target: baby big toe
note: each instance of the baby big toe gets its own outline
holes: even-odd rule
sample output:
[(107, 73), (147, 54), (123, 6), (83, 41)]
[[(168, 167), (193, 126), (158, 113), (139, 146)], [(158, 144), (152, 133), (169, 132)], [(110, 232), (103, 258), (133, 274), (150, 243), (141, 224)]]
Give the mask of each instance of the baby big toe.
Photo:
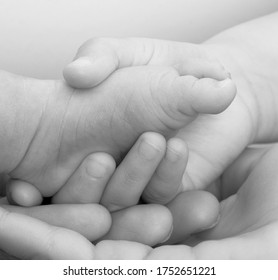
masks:
[(101, 57), (97, 59), (94, 59), (90, 57), (80, 57), (75, 60), (65, 67), (63, 74), (66, 81), (69, 85), (73, 87), (82, 89), (91, 88), (99, 84), (107, 78), (117, 67), (117, 66), (113, 59), (109, 57)]

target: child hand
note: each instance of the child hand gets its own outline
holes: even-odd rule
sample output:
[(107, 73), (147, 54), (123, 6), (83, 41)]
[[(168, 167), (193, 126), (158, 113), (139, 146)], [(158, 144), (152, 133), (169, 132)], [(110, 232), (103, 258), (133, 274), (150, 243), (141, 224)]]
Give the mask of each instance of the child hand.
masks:
[[(65, 227), (78, 232), (93, 242), (100, 238), (119, 239), (123, 239), (135, 241), (150, 245), (155, 245), (164, 241), (168, 238), (170, 232), (172, 227), (172, 217), (170, 212), (166, 207), (159, 205), (142, 205), (130, 204), (130, 207), (125, 207), (119, 211), (112, 213), (112, 228), (111, 225), (111, 220), (101, 206), (94, 203), (99, 203), (103, 192), (107, 183), (115, 169), (115, 163), (110, 155), (103, 153), (96, 153), (87, 157), (59, 192), (53, 197), (52, 202), (56, 204), (38, 206), (36, 207), (30, 207), (36, 205), (38, 191), (35, 187), (25, 182), (15, 181), (10, 181), (8, 187), (9, 199), (16, 203), (19, 203), (28, 201), (29, 207), (24, 208), (16, 206), (5, 205), (6, 209), (34, 217), (53, 225)], [(114, 175), (119, 176), (122, 171), (117, 170)], [(143, 176), (142, 172), (138, 172), (138, 177)]]
[[(101, 239), (122, 239), (135, 241), (150, 245), (155, 245), (159, 243), (165, 242), (167, 238), (172, 242), (176, 242), (195, 232), (208, 228), (214, 225), (217, 220), (218, 214), (218, 202), (212, 195), (206, 192), (198, 191), (187, 192), (178, 195), (181, 190), (180, 186), (182, 176), (186, 167), (187, 157), (187, 149), (185, 144), (182, 140), (175, 138), (168, 140), (167, 145), (165, 140), (161, 135), (154, 133), (144, 133), (137, 141), (118, 167), (115, 172), (111, 177), (105, 189), (102, 184), (97, 194), (102, 193), (101, 203), (111, 211), (112, 219), (113, 220), (111, 230)], [(79, 180), (78, 186), (78, 192), (76, 192), (76, 187), (77, 179), (70, 180), (52, 199), (57, 203), (82, 203), (86, 198), (86, 203), (90, 203), (89, 199), (95, 202), (94, 197), (96, 184), (90, 181), (84, 176), (76, 176)], [(157, 205), (152, 204), (146, 205), (136, 205), (145, 191), (146, 197), (154, 203), (164, 203), (167, 208)], [(152, 188), (156, 188), (155, 192), (156, 196), (152, 196)], [(170, 236), (172, 224), (174, 228)], [(180, 208), (187, 211), (180, 212)], [(86, 187), (91, 184), (92, 188)], [(105, 161), (102, 161), (103, 166)]]
[[(109, 232), (100, 239), (118, 239), (136, 241), (153, 246), (168, 239), (172, 229), (172, 217), (170, 211), (162, 205), (147, 204), (138, 205), (141, 194), (163, 156), (165, 148), (165, 141), (163, 137), (158, 135), (151, 133), (146, 133), (140, 137), (118, 167), (113, 175), (109, 174), (102, 176), (108, 181), (108, 185), (102, 184), (97, 187), (97, 181), (101, 179), (96, 177), (95, 181), (88, 180), (89, 177), (83, 175), (76, 176), (77, 180), (73, 178), (54, 196), (52, 201), (56, 203), (82, 203), (85, 198), (87, 203), (98, 200), (111, 211), (112, 221), (112, 226)], [(98, 163), (100, 163), (105, 170), (110, 160), (108, 155), (103, 154), (99, 154)], [(154, 148), (152, 158), (148, 159), (144, 157), (147, 151), (147, 157), (151, 156), (152, 142), (159, 147)], [(146, 150), (146, 141), (151, 143), (148, 151)], [(107, 197), (107, 203), (101, 201)], [(95, 173), (101, 169), (95, 168)], [(75, 190), (78, 182), (78, 191)], [(110, 202), (116, 207), (111, 207)], [(96, 189), (98, 189), (97, 197), (96, 194)], [(95, 167), (92, 163), (91, 168)]]

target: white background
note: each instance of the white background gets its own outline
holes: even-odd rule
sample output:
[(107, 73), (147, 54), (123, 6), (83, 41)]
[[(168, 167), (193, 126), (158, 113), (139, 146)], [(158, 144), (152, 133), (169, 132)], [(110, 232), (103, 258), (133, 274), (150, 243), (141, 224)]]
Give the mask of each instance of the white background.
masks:
[[(202, 279), (211, 280), (260, 279), (277, 280), (277, 261), (259, 261), (255, 260), (249, 261), (240, 261), (236, 260), (232, 261), (186, 261), (175, 261), (171, 260), (163, 261), (132, 261), (130, 260), (120, 261), (49, 261), (19, 261), (1, 261), (1, 279), (6, 280), (14, 280), (18, 279), (23, 280), (53, 280), (90, 280), (111, 280), (115, 279), (128, 280), (136, 279), (165, 280), (204, 280)], [(112, 269), (120, 266), (126, 270), (136, 268), (145, 269), (149, 272), (147, 276), (94, 276), (90, 275), (76, 276), (63, 276), (63, 269), (65, 269), (69, 266), (75, 269), (82, 268), (93, 269), (97, 268), (99, 269), (104, 267)], [(204, 275), (189, 276), (185, 275), (156, 275), (156, 268), (165, 266), (171, 267), (215, 267), (216, 276)], [(153, 273), (149, 273), (152, 269)]]
[(61, 72), (65, 64), (71, 60), (80, 44), (91, 37), (100, 36), (134, 36), (151, 37), (194, 42), (199, 42), (220, 31), (236, 24), (258, 16), (263, 15), (278, 9), (278, 0), (0, 0), (0, 68), (6, 70), (20, 74), (41, 78), (56, 78), (61, 77)]

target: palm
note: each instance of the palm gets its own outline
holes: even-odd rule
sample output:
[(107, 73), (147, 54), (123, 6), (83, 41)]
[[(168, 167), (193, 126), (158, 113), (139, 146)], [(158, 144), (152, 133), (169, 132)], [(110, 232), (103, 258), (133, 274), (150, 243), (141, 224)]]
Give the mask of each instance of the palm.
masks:
[[(278, 225), (278, 191), (277, 184), (278, 176), (275, 165), (277, 161), (278, 151), (277, 146), (268, 151), (264, 156), (260, 150), (252, 152), (252, 159), (242, 159), (238, 166), (232, 166), (227, 176), (229, 180), (224, 176), (224, 183), (221, 187), (223, 192), (230, 192), (231, 186), (239, 188), (237, 192), (225, 199), (221, 203), (221, 218), (219, 224), (213, 229), (201, 234), (201, 240), (217, 239), (224, 246), (233, 246), (228, 252), (225, 258), (236, 258), (241, 259), (250, 258), (254, 259), (271, 258), (277, 259), (278, 255), (277, 251), (278, 247), (277, 239)], [(255, 157), (260, 162), (254, 162)], [(237, 185), (242, 183), (242, 186)]]

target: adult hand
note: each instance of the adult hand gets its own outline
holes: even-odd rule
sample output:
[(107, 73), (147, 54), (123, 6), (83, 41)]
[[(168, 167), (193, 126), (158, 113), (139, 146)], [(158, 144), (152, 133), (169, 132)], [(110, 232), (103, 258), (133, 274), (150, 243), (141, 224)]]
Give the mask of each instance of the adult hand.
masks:
[[(89, 242), (96, 240), (108, 232), (111, 225), (111, 217), (109, 213), (105, 208), (98, 204), (94, 204), (44, 205), (38, 206), (42, 199), (41, 195), (35, 187), (25, 182), (17, 181), (10, 181), (8, 184), (7, 193), (9, 200), (13, 202), (17, 202), (30, 207), (24, 207), (16, 205), (11, 205), (5, 197), (0, 198), (0, 259), (11, 259), (15, 258), (22, 259), (89, 259), (93, 258), (94, 252), (94, 246)], [(1, 176), (0, 193), (6, 195), (6, 178)], [(81, 167), (71, 176), (73, 177), (81, 171), (86, 171), (86, 158)]]
[(278, 193), (277, 182), (278, 182), (276, 166), (278, 155), (278, 146), (276, 145), (271, 148), (257, 149), (247, 149), (230, 168), (225, 173), (221, 181), (221, 186), (223, 199), (221, 203), (220, 219), (218, 224), (212, 229), (208, 230), (196, 235), (194, 239), (185, 240), (186, 245), (161, 246), (153, 249), (142, 244), (127, 242), (105, 241), (97, 245), (97, 253), (98, 257), (104, 259), (109, 258), (122, 259), (126, 259), (130, 257), (138, 259), (278, 259)]
[(50, 225), (37, 219), (24, 215), (8, 211), (1, 207), (0, 208), (0, 259), (11, 259), (15, 258), (20, 259), (89, 259), (93, 258), (94, 252), (94, 248), (90, 242), (83, 236), (71, 230)]
[[(225, 173), (222, 178), (220, 187), (222, 191), (221, 213), (218, 225), (214, 228), (195, 235), (195, 240), (189, 239), (184, 241), (189, 245), (183, 245), (161, 246), (154, 249), (142, 243), (118, 240), (114, 241), (110, 240), (103, 240), (94, 247), (89, 246), (95, 253), (90, 257), (100, 259), (209, 259), (277, 259), (277, 247), (278, 217), (277, 182), (275, 166), (278, 156), (278, 145), (270, 149), (248, 149), (241, 156)], [(193, 246), (194, 241), (199, 244)]]

